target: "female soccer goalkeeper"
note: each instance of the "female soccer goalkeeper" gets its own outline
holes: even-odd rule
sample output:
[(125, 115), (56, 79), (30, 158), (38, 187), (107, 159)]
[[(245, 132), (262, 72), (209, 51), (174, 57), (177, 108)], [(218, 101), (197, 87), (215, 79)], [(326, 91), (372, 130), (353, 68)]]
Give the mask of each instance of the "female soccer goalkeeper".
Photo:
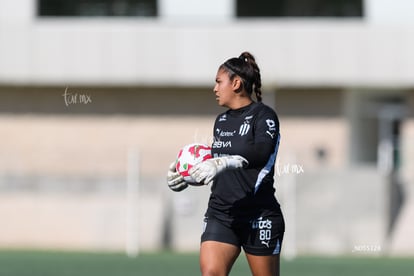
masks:
[[(212, 146), (213, 158), (196, 165), (190, 170), (190, 174), (198, 183), (211, 184), (211, 193), (204, 221), (204, 231), (201, 237), (200, 264), (202, 275), (228, 275), (235, 261), (243, 248), (253, 275), (279, 275), (280, 252), (284, 233), (284, 221), (280, 206), (275, 196), (274, 181), (274, 167), (280, 139), (278, 118), (274, 110), (262, 103), (260, 71), (254, 57), (248, 52), (244, 52), (239, 57), (231, 58), (222, 64), (218, 69), (214, 91), (217, 103), (229, 110), (217, 116), (213, 129), (214, 139)], [(167, 181), (170, 188), (175, 191), (180, 191), (189, 186), (176, 171), (173, 163), (168, 172)], [(256, 101), (252, 96), (254, 91)]]

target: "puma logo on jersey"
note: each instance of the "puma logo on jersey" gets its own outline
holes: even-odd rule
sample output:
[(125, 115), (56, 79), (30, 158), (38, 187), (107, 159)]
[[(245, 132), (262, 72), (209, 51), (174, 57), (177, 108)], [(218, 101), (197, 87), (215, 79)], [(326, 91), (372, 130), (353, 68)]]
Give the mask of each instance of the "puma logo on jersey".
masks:
[(269, 241), (263, 241), (263, 240), (260, 242), (264, 245), (268, 248), (269, 248)]
[(275, 134), (276, 133), (271, 133), (270, 131), (266, 131), (267, 135), (268, 133), (272, 139), (274, 138)]

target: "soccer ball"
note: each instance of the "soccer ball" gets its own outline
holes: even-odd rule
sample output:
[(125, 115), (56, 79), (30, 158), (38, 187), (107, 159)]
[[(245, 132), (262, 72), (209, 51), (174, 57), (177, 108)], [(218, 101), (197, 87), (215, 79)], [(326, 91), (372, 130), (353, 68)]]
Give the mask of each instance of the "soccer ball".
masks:
[(212, 158), (211, 153), (211, 148), (204, 144), (197, 143), (193, 143), (183, 146), (185, 147), (181, 148), (177, 156), (176, 165), (176, 169), (184, 178), (187, 183), (193, 184), (197, 184), (194, 179), (190, 176), (188, 172), (194, 165), (198, 163), (206, 160)]

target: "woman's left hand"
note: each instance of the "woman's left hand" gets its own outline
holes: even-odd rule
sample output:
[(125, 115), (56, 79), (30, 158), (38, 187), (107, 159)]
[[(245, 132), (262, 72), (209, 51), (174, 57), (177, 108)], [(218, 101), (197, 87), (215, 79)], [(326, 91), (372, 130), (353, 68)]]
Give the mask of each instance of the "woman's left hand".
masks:
[(197, 183), (203, 183), (206, 185), (212, 184), (213, 180), (217, 174), (223, 171), (223, 170), (231, 168), (234, 169), (246, 167), (248, 164), (247, 160), (241, 156), (237, 155), (231, 155), (229, 156), (219, 157), (206, 160), (195, 165), (188, 171), (192, 178), (194, 178)]

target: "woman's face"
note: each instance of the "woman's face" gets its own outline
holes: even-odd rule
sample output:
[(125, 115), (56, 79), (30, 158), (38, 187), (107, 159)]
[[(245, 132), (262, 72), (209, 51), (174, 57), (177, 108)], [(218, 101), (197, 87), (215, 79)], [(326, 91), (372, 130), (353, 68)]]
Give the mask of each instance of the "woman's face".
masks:
[(235, 80), (230, 80), (228, 72), (222, 69), (219, 69), (216, 76), (216, 83), (213, 90), (214, 92), (219, 106), (223, 106), (231, 108), (234, 101), (236, 97), (235, 86)]

